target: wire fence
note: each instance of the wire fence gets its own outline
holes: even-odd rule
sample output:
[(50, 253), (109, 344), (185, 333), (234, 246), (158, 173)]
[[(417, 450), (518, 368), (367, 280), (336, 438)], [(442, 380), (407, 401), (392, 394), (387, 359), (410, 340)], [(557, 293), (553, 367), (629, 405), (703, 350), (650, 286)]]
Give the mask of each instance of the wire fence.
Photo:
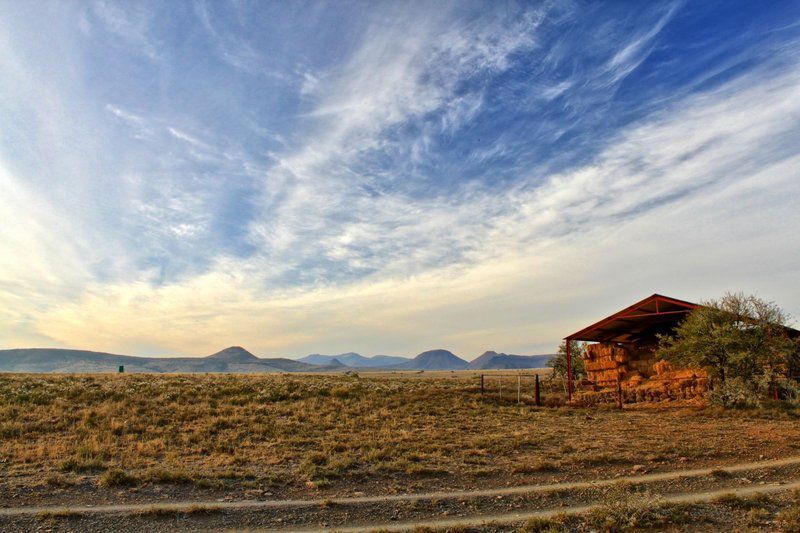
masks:
[(556, 396), (562, 396), (566, 392), (561, 390), (561, 385), (548, 374), (542, 375), (535, 373), (514, 373), (504, 374), (495, 373), (491, 374), (482, 374), (478, 376), (481, 396), (507, 401), (514, 401), (519, 404), (532, 404), (536, 406), (541, 406), (552, 402)]
[[(614, 382), (601, 385), (582, 379), (576, 380), (573, 401), (575, 405), (616, 404), (621, 410), (624, 404), (651, 403), (680, 400), (687, 400), (707, 396), (714, 387), (705, 375), (688, 377), (656, 377), (641, 384), (633, 386), (620, 379)], [(501, 373), (481, 374), (477, 376), (480, 393), (482, 397), (508, 403), (555, 407), (567, 404), (567, 383), (549, 372), (543, 373)], [(770, 388), (770, 398), (774, 400), (784, 399), (791, 396), (777, 383)], [(800, 380), (800, 376), (790, 376), (787, 380)]]
[[(493, 373), (477, 375), (480, 394), (486, 398), (504, 402), (540, 406), (558, 406), (567, 404), (567, 384), (561, 379), (554, 376), (550, 373)], [(621, 409), (623, 404), (658, 401), (665, 399), (675, 399), (688, 398), (697, 395), (698, 381), (684, 378), (662, 378), (658, 381), (662, 386), (668, 382), (679, 386), (672, 386), (663, 391), (658, 388), (635, 388), (623, 387), (622, 380), (604, 386), (590, 385), (584, 380), (577, 380), (573, 398), (581, 393), (592, 392), (591, 398), (584, 398), (580, 401), (586, 402), (591, 399), (591, 403), (605, 403), (616, 404)]]

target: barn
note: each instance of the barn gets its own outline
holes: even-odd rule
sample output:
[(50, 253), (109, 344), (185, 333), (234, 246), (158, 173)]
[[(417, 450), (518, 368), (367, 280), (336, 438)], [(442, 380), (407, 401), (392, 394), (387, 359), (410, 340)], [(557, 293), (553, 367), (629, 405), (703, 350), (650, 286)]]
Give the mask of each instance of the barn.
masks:
[[(708, 387), (708, 373), (700, 368), (674, 370), (666, 361), (657, 361), (655, 355), (660, 335), (672, 334), (685, 316), (701, 305), (659, 294), (654, 294), (566, 337), (568, 376), (568, 396), (571, 401), (573, 396), (571, 341), (588, 341), (583, 363), (588, 377), (582, 385), (583, 390), (601, 391), (611, 389), (623, 389), (618, 393), (634, 401), (663, 399), (689, 398), (706, 391)], [(800, 331), (790, 327), (784, 327), (788, 335), (794, 338), (800, 337)], [(797, 369), (788, 368), (789, 377), (797, 378)]]
[[(570, 401), (573, 394), (571, 341), (582, 341), (594, 343), (587, 346), (587, 354), (584, 361), (589, 383), (596, 388), (607, 388), (615, 385), (622, 379), (626, 379), (626, 384), (635, 385), (642, 381), (659, 375), (664, 376), (666, 369), (656, 363), (654, 353), (658, 343), (658, 334), (670, 334), (689, 312), (697, 308), (698, 304), (658, 294), (654, 294), (566, 337), (568, 374), (569, 378), (568, 393)], [(688, 386), (698, 386), (698, 381), (705, 378), (701, 371), (687, 374)], [(681, 377), (669, 376), (677, 381)], [(678, 384), (685, 388), (687, 384)]]

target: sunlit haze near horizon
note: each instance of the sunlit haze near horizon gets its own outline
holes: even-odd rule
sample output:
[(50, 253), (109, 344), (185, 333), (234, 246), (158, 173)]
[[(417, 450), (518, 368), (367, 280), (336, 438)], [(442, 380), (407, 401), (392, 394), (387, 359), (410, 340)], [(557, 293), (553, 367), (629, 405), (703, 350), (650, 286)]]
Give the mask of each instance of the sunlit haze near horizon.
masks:
[(0, 348), (68, 347), (134, 355), (205, 355), (238, 344), (261, 356), (299, 357), (309, 353), (414, 354), (442, 347), (470, 360), (487, 349), (518, 354), (552, 353), (562, 337), (655, 292), (697, 302), (734, 290), (757, 294), (800, 316), (800, 2), (588, 2), (555, 0), (548, 2), (147, 2), (7, 1), (0, 3)]

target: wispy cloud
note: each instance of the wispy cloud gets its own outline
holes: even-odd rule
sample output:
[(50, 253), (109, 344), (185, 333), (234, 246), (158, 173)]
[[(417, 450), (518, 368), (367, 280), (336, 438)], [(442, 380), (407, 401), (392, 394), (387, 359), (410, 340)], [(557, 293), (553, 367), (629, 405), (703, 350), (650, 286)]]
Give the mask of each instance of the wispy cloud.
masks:
[[(687, 22), (680, 3), (653, 4), (622, 17), (613, 7), (554, 2), (544, 5), (374, 4), (363, 13), (318, 5), (308, 13), (278, 6), (237, 5), (235, 13), (212, 4), (154, 6), (100, 2), (89, 11), (64, 3), (54, 12), (65, 25), (53, 25), (60, 55), (36, 38), (38, 25), (0, 6), (0, 120), (0, 340), (7, 346), (53, 344), (140, 353), (204, 354), (226, 344), (244, 344), (261, 354), (299, 355), (304, 352), (345, 350), (408, 353), (444, 344), (468, 357), (488, 348), (520, 353), (551, 349), (565, 331), (653, 290), (698, 300), (732, 288), (762, 292), (798, 314), (800, 302), (785, 292), (800, 264), (796, 242), (800, 132), (800, 39), (786, 22), (755, 24), (745, 37), (695, 37), (684, 27), (681, 41), (669, 40), (673, 26)], [(274, 38), (262, 28), (271, 20), (295, 33)], [(723, 14), (711, 11), (708, 20), (714, 25)], [(699, 41), (703, 53), (684, 52)]]
[[(204, 1), (199, 1), (194, 4), (196, 14), (213, 43), (214, 48), (221, 59), (232, 67), (249, 74), (265, 75), (282, 80), (287, 80), (291, 77), (291, 73), (272, 66), (263, 55), (248, 42), (233, 31), (218, 29), (213, 13), (212, 5)], [(236, 6), (228, 5), (229, 9)], [(308, 83), (308, 77), (304, 80)]]
[(176, 128), (172, 127), (167, 127), (167, 131), (174, 137), (178, 139), (186, 142), (196, 147), (207, 149), (212, 148), (207, 144), (192, 136)]
[[(338, 74), (326, 76), (317, 91), (324, 96), (310, 115), (316, 122), (316, 132), (298, 150), (283, 157), (269, 175), (271, 198), (280, 189), (280, 206), (266, 201), (263, 220), (253, 222), (253, 234), (261, 239), (270, 258), (278, 256), (289, 271), (309, 269), (307, 282), (318, 278), (312, 263), (319, 257), (343, 266), (337, 276), (351, 277), (355, 273), (367, 273), (407, 258), (421, 267), (437, 262), (442, 255), (458, 256), (460, 245), (452, 240), (448, 251), (416, 246), (416, 252), (408, 253), (418, 242), (413, 230), (422, 216), (432, 228), (438, 224), (430, 212), (403, 194), (403, 184), (383, 183), (370, 172), (359, 170), (358, 165), (377, 151), (405, 150), (406, 138), (393, 139), (395, 127), (431, 114), (439, 115), (440, 131), (451, 135), (474, 118), (482, 103), (481, 88), (456, 96), (458, 85), (480, 76), (500, 72), (511, 65), (510, 55), (532, 46), (535, 30), (543, 15), (539, 12), (526, 14), (521, 20), (508, 16), (474, 28), (454, 28), (442, 34), (440, 25), (447, 18), (444, 12), (421, 24), (410, 20), (388, 29), (381, 25), (368, 29), (358, 50), (346, 65), (337, 68)], [(403, 245), (384, 243), (388, 227)], [(442, 222), (454, 227), (452, 216), (441, 213)], [(381, 189), (388, 187), (400, 189), (391, 195)], [(417, 147), (413, 158), (425, 157)]]
[(676, 2), (669, 6), (665, 13), (659, 18), (653, 26), (623, 45), (607, 63), (606, 68), (611, 77), (610, 83), (615, 83), (630, 74), (644, 61), (652, 50), (654, 40), (677, 11), (682, 2)]
[[(134, 49), (139, 51), (152, 60), (157, 60), (161, 59), (158, 42), (150, 35), (149, 28), (151, 18), (149, 13), (140, 6), (132, 4), (120, 4), (104, 0), (95, 0), (92, 4), (92, 12), (102, 23), (104, 28), (118, 36)], [(88, 26), (87, 19), (83, 16), (80, 20), (81, 27), (85, 33)]]
[[(374, 211), (396, 213), (390, 217), (371, 217), (372, 225), (350, 224), (322, 244), (331, 256), (357, 260), (358, 249), (399, 246), (398, 256), (363, 280), (308, 288), (262, 290), (260, 259), (234, 264), (222, 260), (207, 274), (155, 290), (144, 280), (130, 285), (100, 286), (78, 304), (42, 314), (37, 321), (49, 335), (77, 345), (91, 340), (77, 325), (88, 316), (110, 334), (103, 341), (113, 346), (129, 346), (144, 336), (172, 350), (198, 353), (236, 338), (268, 353), (285, 353), (315, 345), (319, 336), (338, 349), (356, 343), (401, 350), (410, 335), (421, 349), (441, 338), (463, 352), (475, 351), (471, 346), (525, 346), (531, 336), (544, 336), (553, 329), (566, 331), (572, 321), (602, 312), (603, 305), (585, 299), (585, 292), (601, 278), (600, 295), (623, 302), (649, 291), (675, 288), (683, 276), (706, 271), (725, 260), (730, 271), (693, 286), (698, 296), (711, 296), (731, 283), (744, 284), (735, 271), (747, 272), (747, 288), (775, 291), (792, 280), (789, 272), (778, 278), (760, 269), (761, 262), (779, 259), (789, 265), (800, 263), (796, 249), (775, 248), (766, 243), (791, 238), (800, 218), (791, 206), (800, 194), (794, 170), (800, 159), (795, 149), (800, 105), (799, 73), (796, 69), (778, 78), (755, 82), (757, 77), (743, 79), (719, 91), (685, 101), (681, 111), (663, 112), (618, 137), (592, 164), (549, 178), (541, 187), (533, 177), (499, 196), (477, 191), (446, 204), (429, 199), (404, 210), (399, 200), (378, 196), (371, 205)], [(431, 249), (470, 249), (462, 260), (419, 270), (414, 268)], [(213, 325), (198, 334), (193, 324), (214, 307)], [(154, 320), (170, 319), (170, 330), (154, 337)], [(638, 267), (623, 279), (613, 273), (631, 263)], [(741, 244), (752, 247), (759, 258), (739, 254)], [(396, 212), (409, 216), (400, 226)], [(780, 223), (762, 213), (769, 208)], [(695, 258), (688, 263), (682, 260), (688, 252)], [(667, 286), (651, 287), (652, 278)], [(124, 333), (114, 325), (125, 324)], [(412, 220), (411, 213), (425, 214)]]

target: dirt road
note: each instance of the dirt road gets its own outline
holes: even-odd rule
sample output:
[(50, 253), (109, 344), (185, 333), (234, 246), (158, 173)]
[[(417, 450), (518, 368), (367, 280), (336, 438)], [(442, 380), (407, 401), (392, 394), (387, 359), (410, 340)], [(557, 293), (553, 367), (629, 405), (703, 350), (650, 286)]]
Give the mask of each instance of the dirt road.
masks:
[(251, 529), (306, 531), (332, 530), (349, 531), (372, 529), (403, 531), (422, 526), (440, 528), (481, 526), (487, 524), (515, 524), (535, 517), (544, 518), (563, 513), (580, 515), (600, 503), (611, 486), (643, 487), (655, 494), (662, 494), (664, 502), (683, 503), (708, 501), (724, 494), (750, 495), (785, 491), (800, 487), (800, 455), (782, 459), (576, 482), (520, 486), (471, 491), (456, 491), (324, 499), (217, 501), (189, 501), (65, 507), (40, 506), (0, 508), (0, 529), (10, 526), (26, 528), (44, 519), (58, 521), (59, 529), (88, 531), (110, 529), (128, 530), (149, 527), (154, 530), (179, 529), (195, 530), (240, 527)]
[[(452, 528), (472, 528), (484, 526), (522, 523), (533, 518), (551, 518), (557, 515), (565, 514), (570, 515), (587, 513), (598, 505), (583, 505), (520, 513), (516, 512), (477, 516), (466, 518), (438, 519), (404, 522), (375, 523), (350, 527), (338, 527), (327, 529), (310, 529), (300, 530), (292, 529), (297, 533), (306, 533), (324, 531), (347, 533), (367, 530), (390, 531), (409, 531), (419, 528), (447, 529)], [(662, 498), (663, 503), (694, 503), (712, 501), (723, 496), (732, 495), (743, 497), (759, 494), (765, 494), (800, 489), (800, 481), (795, 481), (791, 483), (778, 483), (731, 489), (727, 489), (697, 493), (685, 493), (670, 495)]]

